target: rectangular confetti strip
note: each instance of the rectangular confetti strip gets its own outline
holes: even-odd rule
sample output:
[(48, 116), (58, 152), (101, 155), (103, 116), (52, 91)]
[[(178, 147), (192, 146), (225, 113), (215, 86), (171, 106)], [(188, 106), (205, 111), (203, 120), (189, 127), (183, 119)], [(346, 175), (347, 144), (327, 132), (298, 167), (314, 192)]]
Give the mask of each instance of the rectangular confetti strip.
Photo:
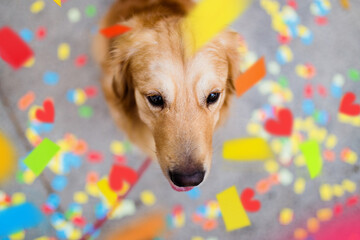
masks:
[(108, 38), (112, 38), (119, 35), (123, 34), (131, 30), (131, 28), (126, 26), (117, 24), (106, 28), (101, 29), (100, 32), (103, 35)]
[(111, 206), (116, 203), (117, 199), (117, 195), (110, 187), (109, 182), (107, 177), (105, 177), (98, 181), (97, 185), (99, 189), (103, 195), (106, 199), (109, 206)]
[(238, 97), (242, 95), (252, 87), (263, 78), (264, 78), (266, 74), (266, 70), (265, 59), (263, 56), (244, 73), (239, 76), (237, 80), (236, 78), (235, 84), (236, 94)]
[(39, 176), (49, 162), (55, 155), (60, 149), (60, 147), (49, 139), (46, 138), (25, 158), (24, 162), (27, 167), (37, 176)]
[(244, 208), (242, 204), (238, 193), (235, 186), (233, 186), (216, 195), (222, 215), (227, 231), (232, 231), (241, 228), (246, 227), (251, 225), (251, 223)]
[(305, 142), (300, 145), (300, 148), (305, 158), (306, 162), (310, 175), (311, 179), (315, 178), (316, 177), (321, 173), (323, 160), (321, 156), (319, 143), (315, 140), (310, 140)]
[(273, 154), (268, 144), (264, 139), (260, 138), (253, 137), (253, 138), (236, 139), (224, 142), (223, 149), (223, 158), (230, 160), (242, 160), (246, 161), (253, 160), (266, 160), (273, 157)]
[(29, 46), (24, 42), (20, 36), (9, 27), (6, 26), (0, 29), (0, 57), (6, 62), (10, 65), (16, 70), (23, 66), (26, 62), (28, 60), (33, 56), (33, 52)]
[(4, 210), (0, 210), (0, 237), (1, 239), (24, 229), (27, 229), (35, 227), (43, 221), (44, 219), (43, 215), (37, 207), (30, 203), (26, 203), (19, 205), (10, 207)]
[(198, 50), (210, 40), (216, 36), (216, 35), (230, 24), (240, 15), (246, 10), (252, 1), (252, 0), (207, 0), (203, 0), (198, 3), (191, 11), (184, 20), (182, 24), (182, 28), (184, 33), (189, 35), (185, 38), (188, 43), (193, 43), (194, 47), (194, 52), (198, 51)]

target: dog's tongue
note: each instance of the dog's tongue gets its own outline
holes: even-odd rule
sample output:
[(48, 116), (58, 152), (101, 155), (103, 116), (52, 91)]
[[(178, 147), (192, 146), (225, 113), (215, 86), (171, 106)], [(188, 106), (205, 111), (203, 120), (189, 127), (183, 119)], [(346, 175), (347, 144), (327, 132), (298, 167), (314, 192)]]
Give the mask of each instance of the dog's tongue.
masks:
[(175, 186), (171, 181), (170, 183), (171, 187), (176, 191), (180, 192), (184, 192), (189, 191), (193, 189), (193, 187), (181, 187)]

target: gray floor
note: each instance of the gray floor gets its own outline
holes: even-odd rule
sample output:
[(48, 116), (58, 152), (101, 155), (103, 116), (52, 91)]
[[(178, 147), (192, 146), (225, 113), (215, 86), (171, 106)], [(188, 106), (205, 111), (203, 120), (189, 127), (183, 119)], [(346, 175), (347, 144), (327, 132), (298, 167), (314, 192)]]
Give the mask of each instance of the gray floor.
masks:
[[(84, 190), (87, 172), (94, 170), (101, 176), (108, 173), (112, 162), (112, 155), (109, 149), (112, 140), (124, 140), (123, 134), (117, 130), (110, 117), (101, 92), (93, 99), (88, 99), (85, 104), (93, 108), (94, 114), (89, 120), (78, 116), (78, 107), (66, 100), (66, 94), (69, 89), (85, 87), (91, 85), (99, 86), (98, 81), (100, 74), (99, 69), (90, 58), (87, 64), (81, 68), (74, 67), (73, 60), (80, 54), (90, 55), (90, 42), (97, 22), (109, 6), (111, 0), (102, 1), (84, 0), (68, 1), (60, 8), (50, 0), (46, 0), (45, 9), (37, 14), (32, 14), (29, 10), (32, 1), (2, 0), (0, 4), (0, 26), (7, 25), (17, 31), (27, 28), (34, 32), (40, 26), (47, 27), (47, 37), (41, 41), (34, 39), (29, 44), (36, 54), (36, 61), (34, 66), (16, 71), (12, 70), (6, 63), (0, 60), (0, 129), (7, 134), (17, 147), (19, 155), (23, 156), (32, 149), (25, 137), (28, 119), (28, 112), (18, 110), (17, 103), (20, 97), (30, 90), (37, 94), (34, 104), (41, 105), (45, 97), (52, 97), (55, 103), (56, 119), (53, 130), (43, 135), (54, 141), (61, 139), (65, 133), (72, 133), (87, 142), (90, 149), (97, 150), (103, 153), (106, 160), (100, 164), (92, 164), (84, 160), (80, 168), (72, 170), (67, 176), (69, 184), (60, 194), (62, 211), (73, 201), (73, 192)], [(316, 109), (326, 111), (331, 118), (324, 128), (338, 137), (338, 143), (335, 149), (337, 156), (336, 162), (325, 162), (321, 176), (313, 180), (309, 179), (305, 167), (297, 167), (293, 165), (280, 167), (290, 171), (294, 178), (302, 176), (308, 181), (303, 195), (296, 195), (293, 190), (293, 181), (289, 186), (277, 185), (265, 194), (256, 196), (262, 203), (262, 209), (256, 213), (248, 213), (253, 226), (227, 233), (222, 220), (218, 219), (219, 226), (212, 231), (206, 232), (199, 225), (192, 223), (191, 216), (197, 208), (210, 200), (216, 199), (216, 194), (235, 184), (239, 192), (246, 187), (255, 187), (257, 182), (269, 175), (264, 169), (263, 162), (248, 163), (228, 162), (222, 158), (221, 148), (223, 141), (247, 136), (247, 124), (251, 122), (253, 112), (269, 102), (269, 96), (260, 94), (258, 87), (254, 87), (242, 97), (234, 101), (230, 118), (226, 125), (215, 134), (214, 141), (215, 149), (211, 174), (205, 184), (200, 187), (201, 197), (193, 201), (187, 194), (174, 192), (169, 186), (156, 164), (152, 165), (128, 197), (139, 203), (136, 215), (148, 210), (139, 201), (139, 193), (146, 189), (153, 191), (157, 198), (156, 205), (170, 209), (177, 204), (182, 204), (186, 214), (185, 226), (175, 231), (172, 239), (191, 239), (194, 235), (206, 238), (255, 240), (272, 239), (292, 239), (294, 230), (298, 227), (306, 228), (306, 220), (316, 214), (316, 210), (326, 207), (331, 207), (338, 202), (344, 202), (350, 194), (325, 202), (320, 200), (319, 187), (322, 183), (339, 184), (345, 178), (360, 183), (359, 162), (353, 165), (342, 162), (339, 158), (342, 149), (348, 147), (359, 155), (360, 135), (360, 128), (339, 122), (337, 116), (340, 99), (329, 96), (324, 98), (315, 93), (314, 101)], [(344, 92), (353, 91), (357, 96), (360, 103), (360, 82), (351, 81), (347, 76), (348, 69), (359, 69), (360, 44), (360, 1), (352, 1), (350, 11), (343, 10), (337, 0), (331, 0), (332, 8), (328, 16), (329, 24), (322, 27), (316, 24), (310, 10), (311, 0), (298, 1), (301, 23), (306, 26), (313, 32), (314, 40), (311, 45), (305, 45), (298, 39), (293, 40), (290, 45), (294, 55), (294, 61), (281, 67), (281, 73), (275, 76), (268, 74), (264, 80), (276, 80), (283, 75), (289, 80), (289, 87), (294, 96), (293, 100), (284, 105), (292, 110), (295, 118), (305, 117), (302, 107), (303, 96), (302, 90), (306, 83), (323, 84), (329, 92), (334, 75), (341, 74), (345, 76)], [(232, 25), (244, 37), (250, 50), (258, 56), (265, 56), (267, 62), (276, 61), (276, 52), (279, 45), (276, 34), (271, 27), (270, 17), (261, 7), (259, 1), (254, 1), (249, 10)], [(47, 187), (56, 174), (48, 169), (31, 186), (14, 182), (1, 188), (8, 193), (25, 192), (28, 200), (40, 206), (44, 203), (51, 189)], [(41, 226), (26, 232), (26, 239), (33, 239), (40, 236), (56, 236), (48, 218)], [(316, 67), (316, 76), (311, 80), (304, 80), (295, 73), (296, 64), (311, 63)], [(279, 212), (285, 207), (292, 208), (295, 215), (294, 220), (289, 226), (281, 226), (278, 221)], [(90, 201), (83, 206), (83, 214), (90, 223), (95, 219), (94, 208), (99, 199), (90, 197)], [(71, 46), (71, 57), (64, 62), (57, 59), (57, 46), (63, 41)], [(44, 71), (56, 71), (61, 78), (56, 86), (45, 85), (42, 79)], [(135, 150), (127, 154), (130, 166), (137, 168), (145, 156)], [(78, 8), (81, 13), (80, 21), (73, 23), (68, 20), (67, 13), (70, 8)], [(128, 218), (113, 220), (105, 225), (102, 230), (104, 232), (126, 222)], [(93, 18), (85, 16), (85, 7), (91, 4), (96, 5), (97, 13)], [(283, 5), (286, 0), (278, 0)], [(353, 214), (359, 214), (359, 208)], [(360, 193), (359, 187), (355, 193)]]

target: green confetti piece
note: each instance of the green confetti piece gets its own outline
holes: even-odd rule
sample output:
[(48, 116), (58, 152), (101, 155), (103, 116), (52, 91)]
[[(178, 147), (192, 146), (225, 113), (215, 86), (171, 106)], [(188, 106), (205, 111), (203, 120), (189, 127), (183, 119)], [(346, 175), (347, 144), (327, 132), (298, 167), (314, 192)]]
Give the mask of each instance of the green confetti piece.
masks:
[(36, 176), (39, 176), (49, 162), (55, 155), (60, 149), (60, 147), (49, 139), (45, 138), (29, 155), (25, 158), (24, 163)]
[(78, 112), (79, 116), (84, 118), (88, 118), (92, 117), (93, 113), (93, 109), (89, 106), (81, 106), (80, 108), (79, 106)]
[(310, 140), (305, 142), (300, 145), (300, 148), (305, 158), (306, 162), (310, 175), (311, 179), (315, 178), (316, 177), (321, 173), (323, 160), (321, 156), (319, 143), (315, 140)]
[(124, 141), (123, 144), (126, 152), (130, 152), (132, 150), (132, 146), (130, 142), (128, 141)]
[(16, 172), (16, 181), (19, 183), (24, 183), (23, 174), (23, 172), (19, 170), (19, 171)]
[(279, 84), (284, 88), (287, 88), (288, 86), (288, 81), (286, 77), (282, 76), (278, 79)]
[(96, 15), (97, 11), (96, 7), (93, 5), (88, 5), (85, 10), (85, 13), (87, 17), (94, 17)]
[(358, 70), (354, 69), (350, 69), (348, 72), (348, 76), (351, 80), (356, 82), (360, 81), (360, 72)]

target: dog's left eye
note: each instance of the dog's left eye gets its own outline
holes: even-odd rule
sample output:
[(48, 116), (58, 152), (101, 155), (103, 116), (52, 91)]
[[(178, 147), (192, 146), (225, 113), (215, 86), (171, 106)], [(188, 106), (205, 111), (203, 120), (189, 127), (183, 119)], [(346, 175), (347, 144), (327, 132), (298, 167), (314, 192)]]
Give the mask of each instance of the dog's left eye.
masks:
[(207, 101), (207, 105), (209, 105), (213, 104), (219, 99), (220, 93), (216, 92), (212, 93), (211, 92), (207, 98), (206, 103)]
[(148, 96), (147, 98), (150, 104), (155, 107), (163, 107), (164, 105), (164, 101), (161, 95), (154, 95), (152, 96)]

